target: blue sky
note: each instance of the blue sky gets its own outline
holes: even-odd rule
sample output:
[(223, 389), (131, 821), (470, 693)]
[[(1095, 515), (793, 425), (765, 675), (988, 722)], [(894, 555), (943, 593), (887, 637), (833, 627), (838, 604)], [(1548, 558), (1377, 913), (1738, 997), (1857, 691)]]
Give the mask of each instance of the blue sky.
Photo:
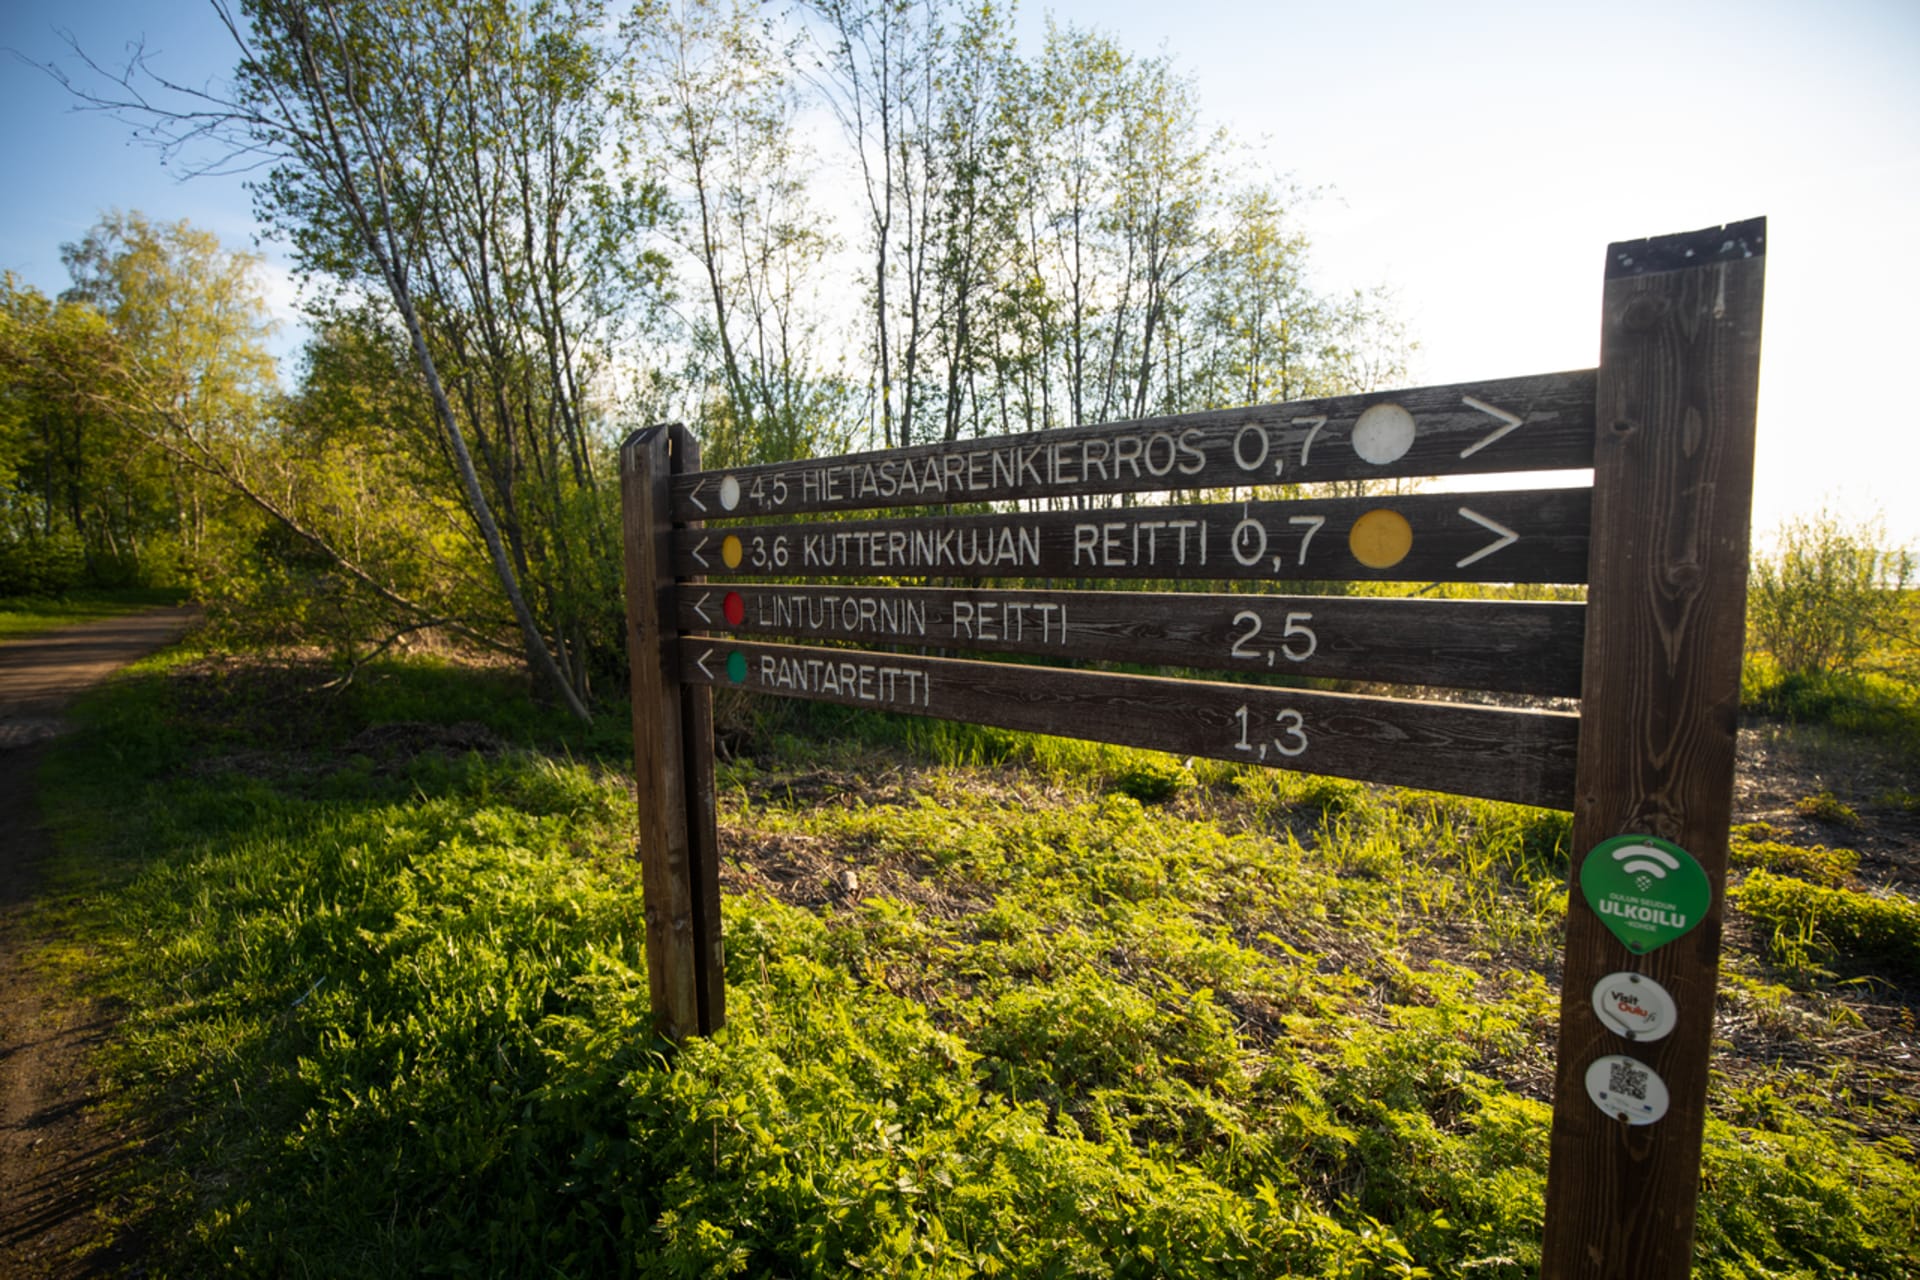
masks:
[[(1328, 191), (1305, 212), (1324, 286), (1390, 283), (1421, 346), (1416, 380), (1441, 382), (1588, 366), (1597, 358), (1601, 257), (1608, 242), (1764, 215), (1771, 221), (1755, 529), (1826, 503), (1850, 517), (1882, 512), (1895, 538), (1920, 545), (1920, 424), (1903, 403), (1920, 362), (1920, 256), (1905, 241), (1920, 225), (1920, 5), (1910, 0), (1595, 4), (1354, 2), (1312, 4), (1070, 0), (1023, 11), (1028, 48), (1036, 47), (1045, 17), (1103, 28), (1135, 51), (1167, 51), (1198, 83), (1207, 113), (1242, 138), (1266, 140), (1245, 162)], [(112, 205), (216, 229), (233, 248), (255, 245), (248, 198), (237, 179), (177, 180), (114, 121), (78, 111), (46, 76), (12, 60), (1, 65), (0, 266), (51, 292), (66, 283), (57, 252)], [(187, 81), (217, 77), (228, 63), (223, 35), (206, 5), (27, 0), (0, 13), (0, 43), (39, 61), (71, 58), (55, 30), (64, 27), (105, 61), (143, 34), (158, 66)], [(271, 280), (274, 299), (290, 307), (293, 283), (280, 271)]]
[(0, 116), (7, 124), (0, 145), (7, 181), (0, 188), (0, 264), (45, 290), (65, 286), (58, 245), (82, 237), (103, 210), (118, 206), (168, 220), (183, 217), (221, 234), (231, 248), (251, 247), (254, 228), (248, 198), (238, 179), (179, 179), (152, 150), (132, 141), (126, 126), (100, 114), (74, 109), (74, 100), (45, 74), (22, 63), (16, 55), (80, 69), (60, 33), (68, 32), (103, 65), (123, 65), (130, 43), (144, 39), (156, 65), (188, 83), (200, 84), (224, 74), (232, 64), (211, 6), (186, 0), (141, 4), (112, 0), (29, 1), (0, 7), (0, 87)]

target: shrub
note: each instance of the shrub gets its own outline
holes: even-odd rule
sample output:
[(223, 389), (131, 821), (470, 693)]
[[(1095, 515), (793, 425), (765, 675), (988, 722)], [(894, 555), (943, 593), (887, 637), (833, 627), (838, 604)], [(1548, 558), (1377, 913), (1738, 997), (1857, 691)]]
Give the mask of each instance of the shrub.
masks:
[(1914, 581), (1916, 563), (1911, 549), (1884, 547), (1885, 525), (1877, 517), (1853, 527), (1825, 510), (1815, 516), (1786, 521), (1779, 529), (1775, 554), (1754, 560), (1750, 578), (1748, 620), (1754, 643), (1771, 656), (1785, 676), (1828, 673), (1850, 667), (1878, 646), (1906, 649), (1913, 627), (1904, 594)]
[(1114, 789), (1143, 803), (1157, 803), (1165, 801), (1194, 784), (1195, 778), (1191, 771), (1178, 760), (1153, 756), (1143, 756), (1125, 763), (1114, 777), (1113, 784)]
[(68, 530), (49, 535), (36, 535), (0, 541), (0, 595), (57, 595), (81, 584), (86, 577), (85, 552), (80, 540)]

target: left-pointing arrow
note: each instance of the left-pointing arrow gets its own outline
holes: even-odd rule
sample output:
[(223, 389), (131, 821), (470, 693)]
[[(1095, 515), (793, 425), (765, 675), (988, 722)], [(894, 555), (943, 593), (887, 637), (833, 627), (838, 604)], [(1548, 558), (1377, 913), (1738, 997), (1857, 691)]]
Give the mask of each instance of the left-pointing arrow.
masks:
[(706, 477), (702, 477), (696, 484), (694, 488), (689, 494), (689, 501), (703, 512), (707, 510), (705, 504), (699, 501), (698, 495), (704, 486)]
[(710, 593), (703, 593), (695, 605), (695, 611), (703, 623), (711, 624), (711, 619), (704, 609), (704, 605), (710, 597)]
[(1463, 568), (1492, 555), (1519, 540), (1519, 535), (1514, 531), (1468, 508), (1458, 508), (1459, 514), (1498, 536), (1495, 541), (1456, 562), (1456, 568)]
[(706, 666), (706, 660), (714, 651), (710, 648), (703, 652), (696, 661), (696, 665), (704, 676), (709, 680), (715, 680), (714, 673)]
[(692, 556), (704, 569), (709, 563), (702, 554), (708, 542), (708, 538), (703, 535), (691, 552)]

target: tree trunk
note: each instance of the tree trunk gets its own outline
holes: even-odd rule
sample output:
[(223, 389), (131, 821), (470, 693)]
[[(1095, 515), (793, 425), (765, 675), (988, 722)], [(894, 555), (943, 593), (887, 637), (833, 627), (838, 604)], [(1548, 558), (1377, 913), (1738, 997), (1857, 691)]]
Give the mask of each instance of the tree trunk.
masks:
[[(578, 720), (591, 723), (591, 714), (560, 670), (539, 631), (522, 590), (426, 340), (405, 276), (381, 168), (377, 165), (375, 195), (381, 209), (378, 222), (367, 206), (317, 64), (311, 33), (303, 19), (289, 13), (288, 32), (300, 48), (307, 91), (326, 134), (335, 176), (360, 236), (379, 269), (396, 308), (400, 311), (438, 418), (445, 433), (469, 507), (487, 547), (491, 563), (518, 624), (530, 669), (541, 676)], [(378, 158), (382, 155), (350, 86), (344, 100), (368, 156)], [(334, 15), (327, 15), (336, 25), (334, 36), (342, 48), (349, 47)], [(351, 79), (352, 67), (344, 69)]]

